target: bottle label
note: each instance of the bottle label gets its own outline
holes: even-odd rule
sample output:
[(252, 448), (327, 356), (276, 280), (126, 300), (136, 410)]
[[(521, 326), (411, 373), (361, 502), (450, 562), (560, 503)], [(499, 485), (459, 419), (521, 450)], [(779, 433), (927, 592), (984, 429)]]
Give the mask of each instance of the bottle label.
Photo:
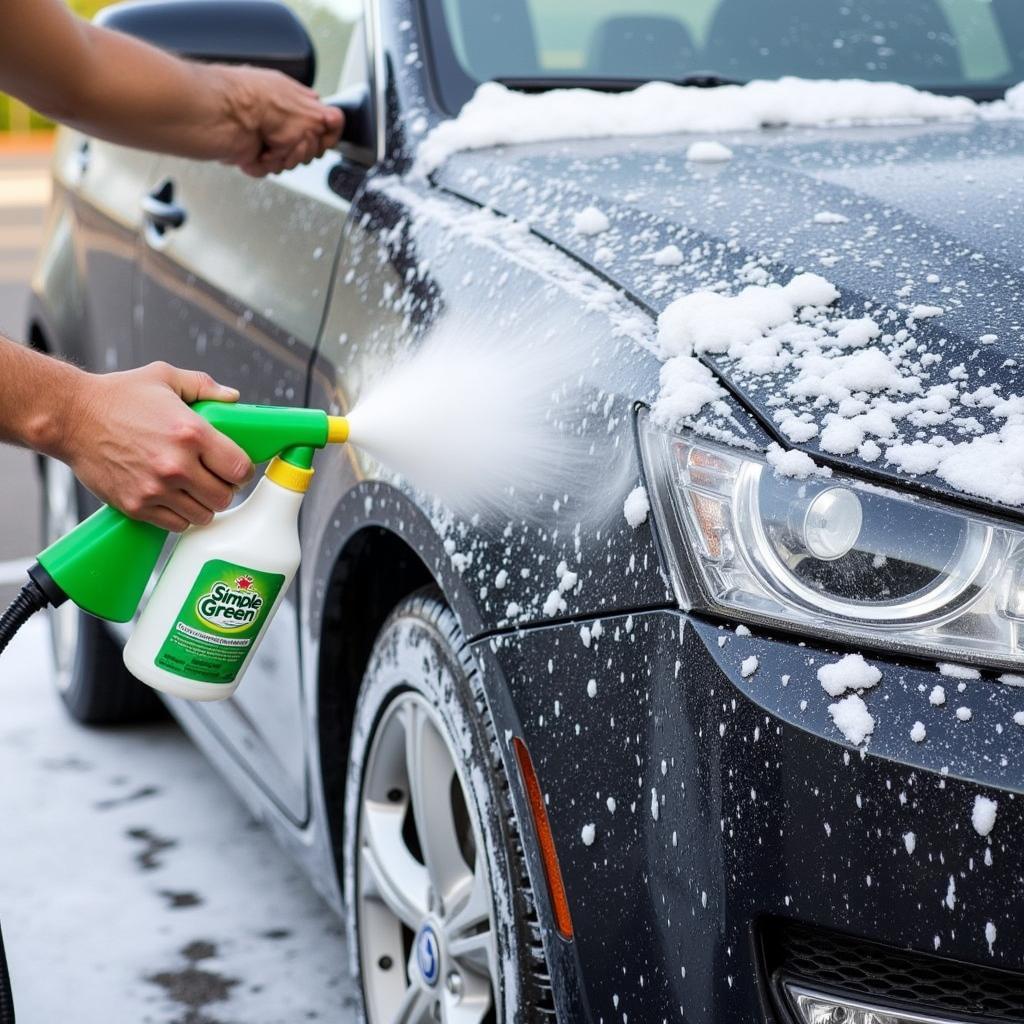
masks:
[(172, 627), (155, 658), (156, 666), (185, 678), (212, 683), (232, 683), (245, 659), (257, 640), (285, 579), (283, 574), (258, 571), (219, 559), (204, 564)]

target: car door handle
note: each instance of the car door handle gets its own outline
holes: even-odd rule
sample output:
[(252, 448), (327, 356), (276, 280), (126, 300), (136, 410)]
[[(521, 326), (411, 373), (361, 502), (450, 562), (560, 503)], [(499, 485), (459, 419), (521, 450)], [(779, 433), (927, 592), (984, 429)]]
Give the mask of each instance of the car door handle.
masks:
[(75, 167), (78, 179), (81, 180), (87, 173), (91, 160), (91, 145), (88, 139), (81, 142), (75, 150)]
[(166, 181), (142, 198), (141, 207), (146, 221), (160, 234), (167, 230), (180, 228), (186, 221), (187, 217), (185, 209), (174, 201), (174, 182)]

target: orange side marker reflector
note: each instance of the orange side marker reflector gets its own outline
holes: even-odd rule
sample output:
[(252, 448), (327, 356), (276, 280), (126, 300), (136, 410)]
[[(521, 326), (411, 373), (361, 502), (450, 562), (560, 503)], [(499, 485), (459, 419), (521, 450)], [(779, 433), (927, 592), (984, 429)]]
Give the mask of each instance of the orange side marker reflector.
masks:
[(552, 833), (543, 796), (528, 748), (520, 738), (514, 736), (512, 743), (521, 776), (527, 793), (529, 804), (540, 846), (542, 860), (558, 932), (564, 938), (570, 941), (573, 937), (573, 927), (568, 902)]

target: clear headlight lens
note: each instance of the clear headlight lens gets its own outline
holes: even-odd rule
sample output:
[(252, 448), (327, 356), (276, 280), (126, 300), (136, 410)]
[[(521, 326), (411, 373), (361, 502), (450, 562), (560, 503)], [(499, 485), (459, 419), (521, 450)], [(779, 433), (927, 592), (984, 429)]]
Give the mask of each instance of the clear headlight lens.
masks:
[(783, 987), (800, 1024), (957, 1024), (953, 1018), (937, 1017), (903, 1009), (889, 1008), (872, 1005), (855, 998), (816, 992), (791, 983), (786, 983)]
[(837, 475), (799, 480), (777, 474), (761, 455), (687, 436), (657, 430), (643, 414), (640, 427), (652, 503), (662, 536), (680, 606), (893, 649), (899, 648), (943, 660), (979, 661), (1019, 669), (1024, 661), (1024, 531), (997, 520), (956, 511), (941, 504)]

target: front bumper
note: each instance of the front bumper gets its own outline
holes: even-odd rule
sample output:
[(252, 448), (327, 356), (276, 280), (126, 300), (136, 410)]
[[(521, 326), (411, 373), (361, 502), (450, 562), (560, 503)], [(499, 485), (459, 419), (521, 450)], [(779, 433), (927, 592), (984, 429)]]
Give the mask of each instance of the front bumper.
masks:
[[(577, 965), (579, 990), (572, 1018), (599, 1021), (748, 1021), (778, 1017), (767, 991), (761, 943), (765, 922), (793, 921), (875, 940), (886, 946), (1014, 970), (1024, 965), (1024, 940), (1018, 930), (1024, 872), (1023, 730), (1012, 718), (1024, 705), (1024, 693), (987, 678), (962, 682), (942, 676), (930, 666), (869, 656), (884, 677), (864, 698), (877, 724), (866, 750), (853, 747), (833, 725), (816, 669), (839, 654), (782, 637), (744, 636), (675, 611), (658, 611), (602, 620), (603, 634), (585, 646), (578, 622), (534, 630), (477, 645), (483, 660), (505, 675), (515, 721), (501, 723), (525, 739), (544, 789), (575, 926), (574, 950), (553, 957), (556, 963)], [(977, 834), (971, 813), (978, 794), (999, 801), (995, 825), (988, 838)], [(929, 693), (937, 683), (946, 690), (945, 706), (930, 705)], [(924, 722), (928, 736), (919, 744), (909, 737), (914, 721)], [(739, 665), (754, 655), (758, 669), (744, 679)], [(582, 829), (593, 823), (596, 840), (585, 846)], [(956, 718), (959, 706), (972, 709), (969, 722)]]

